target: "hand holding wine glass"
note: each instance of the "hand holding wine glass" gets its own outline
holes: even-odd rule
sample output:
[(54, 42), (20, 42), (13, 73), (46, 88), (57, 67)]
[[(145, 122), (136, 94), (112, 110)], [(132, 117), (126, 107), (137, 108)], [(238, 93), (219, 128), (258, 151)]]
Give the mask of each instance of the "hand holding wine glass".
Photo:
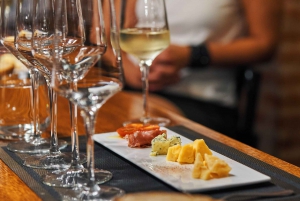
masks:
[(149, 69), (154, 58), (162, 51), (170, 45), (170, 37), (164, 0), (136, 0), (136, 14), (135, 18), (131, 15), (129, 3), (124, 0), (120, 0), (122, 1), (121, 11), (120, 34), (120, 45), (122, 50), (130, 54), (138, 59), (141, 73), (142, 73), (143, 93), (144, 102), (143, 105), (144, 112), (141, 118), (124, 122), (124, 126), (130, 123), (157, 124), (164, 127), (170, 123), (169, 119), (161, 117), (150, 117), (148, 113), (148, 79)]

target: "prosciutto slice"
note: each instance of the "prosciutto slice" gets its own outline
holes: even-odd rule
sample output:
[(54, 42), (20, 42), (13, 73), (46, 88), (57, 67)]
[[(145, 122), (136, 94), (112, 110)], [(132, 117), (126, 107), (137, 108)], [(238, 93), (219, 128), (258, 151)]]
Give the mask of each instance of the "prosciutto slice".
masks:
[(151, 145), (151, 143), (152, 139), (161, 134), (166, 132), (165, 130), (161, 130), (157, 129), (158, 130), (143, 130), (145, 131), (138, 130), (133, 133), (134, 134), (127, 135), (128, 142), (128, 146), (131, 147), (146, 147)]

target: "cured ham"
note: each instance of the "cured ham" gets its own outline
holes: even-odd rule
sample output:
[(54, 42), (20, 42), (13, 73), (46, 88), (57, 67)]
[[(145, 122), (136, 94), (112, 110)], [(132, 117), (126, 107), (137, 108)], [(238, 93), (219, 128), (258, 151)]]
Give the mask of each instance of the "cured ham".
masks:
[(151, 143), (152, 139), (161, 134), (167, 132), (164, 130), (149, 130), (143, 131), (140, 130), (136, 131), (132, 134), (127, 136), (128, 140), (128, 146), (131, 147), (146, 147), (151, 145)]
[(151, 143), (152, 139), (161, 134), (164, 133), (166, 134), (166, 130), (160, 130), (160, 127), (157, 125), (152, 125), (134, 124), (130, 124), (128, 125), (117, 129), (118, 134), (123, 138), (128, 140), (128, 146), (131, 147), (146, 147), (151, 145)]

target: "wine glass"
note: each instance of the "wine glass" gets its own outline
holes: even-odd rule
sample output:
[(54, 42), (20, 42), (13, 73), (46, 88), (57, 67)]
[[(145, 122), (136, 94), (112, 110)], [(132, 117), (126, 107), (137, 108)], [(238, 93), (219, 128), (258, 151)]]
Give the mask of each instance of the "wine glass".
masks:
[(18, 59), (28, 68), (30, 76), (32, 88), (32, 93), (31, 97), (33, 118), (33, 131), (32, 135), (29, 140), (24, 141), (12, 142), (7, 145), (7, 148), (12, 151), (24, 153), (41, 153), (49, 151), (49, 143), (47, 146), (47, 140), (41, 138), (42, 129), (43, 131), (47, 127), (41, 127), (39, 117), (39, 97), (38, 93), (40, 78), (40, 74), (36, 67), (23, 56), (19, 51), (16, 46), (16, 34), (17, 24), (15, 23), (17, 16), (18, 0), (3, 0), (1, 3), (1, 43)]
[(18, 59), (28, 68), (30, 76), (31, 82), (31, 89), (32, 87), (31, 94), (31, 98), (33, 118), (33, 135), (41, 131), (37, 130), (39, 129), (37, 122), (39, 118), (37, 115), (38, 115), (37, 109), (37, 102), (38, 94), (37, 94), (39, 85), (38, 87), (39, 81), (38, 83), (39, 76), (38, 72), (34, 70), (33, 65), (20, 54), (17, 50), (15, 46), (15, 24), (14, 22), (16, 18), (16, 12), (17, 0), (3, 0), (1, 3), (1, 42), (4, 47), (5, 47)]
[[(100, 73), (105, 73), (102, 67), (93, 67), (104, 53), (106, 50), (106, 41), (101, 3), (94, 1), (82, 2), (78, 0), (74, 1), (55, 1), (55, 10), (54, 23), (55, 29), (54, 38), (51, 39), (54, 46), (54, 51), (50, 46), (48, 49), (48, 60), (45, 56), (38, 53), (36, 54), (37, 58), (44, 60), (42, 63), (46, 62), (52, 59), (58, 56), (53, 62), (55, 64), (52, 69), (52, 76), (53, 88), (61, 95), (69, 99), (75, 106), (79, 105), (83, 112), (93, 108), (92, 112), (97, 113), (94, 110), (98, 109), (106, 100), (121, 88), (120, 84), (105, 97), (101, 92), (102, 88), (98, 86), (89, 85), (85, 86), (87, 82), (85, 77), (92, 77), (92, 80), (100, 83)], [(67, 187), (72, 187), (86, 184), (90, 176), (91, 170), (91, 163), (93, 156), (89, 151), (87, 159), (88, 162), (87, 169), (75, 163), (69, 169), (61, 171), (54, 171), (43, 176), (43, 182), (48, 185), (52, 186)], [(96, 169), (92, 168), (93, 180), (97, 184), (106, 182), (112, 178), (111, 172), (104, 170)], [(95, 122), (88, 118), (94, 118), (94, 116), (84, 118), (86, 126)], [(88, 137), (89, 146), (87, 146), (87, 150), (91, 151), (91, 133)], [(86, 128), (90, 134), (93, 124), (91, 128)], [(114, 68), (107, 68), (106, 71), (116, 69)], [(81, 9), (81, 3), (84, 4), (84, 9)], [(91, 83), (96, 85), (98, 83)], [(82, 97), (76, 97), (82, 95)]]
[[(87, 1), (83, 1), (77, 0), (76, 10), (70, 2), (60, 1), (55, 1), (55, 45), (55, 59), (52, 78), (54, 90), (74, 103), (81, 109), (81, 115), (84, 121), (87, 138), (87, 160), (88, 182), (79, 189), (79, 198), (82, 200), (107, 200), (116, 196), (122, 195), (124, 191), (115, 187), (103, 186), (98, 186), (95, 180), (94, 143), (93, 137), (96, 118), (100, 107), (111, 97), (122, 89), (123, 85), (123, 78), (120, 59), (112, 61), (110, 60), (103, 60), (103, 65), (94, 66), (102, 56), (107, 47), (105, 34), (101, 0)], [(76, 82), (76, 87), (70, 87), (69, 79), (64, 79), (71, 75), (82, 75), (82, 79)], [(60, 29), (61, 25), (68, 22), (73, 24), (66, 29)], [(78, 41), (77, 45), (73, 41)]]
[(142, 76), (143, 96), (143, 115), (141, 118), (124, 122), (124, 126), (131, 123), (154, 124), (162, 126), (166, 126), (170, 123), (169, 119), (162, 117), (151, 117), (148, 113), (148, 79), (149, 69), (155, 57), (166, 48), (170, 45), (170, 37), (166, 12), (166, 9), (164, 0), (137, 0), (136, 7), (136, 18), (134, 18), (131, 11), (129, 11), (130, 7), (126, 2), (126, 0), (121, 0), (123, 5), (121, 7), (121, 16), (122, 16), (120, 24), (120, 45), (121, 49), (139, 60), (139, 65)]
[[(36, 2), (31, 0), (19, 0), (13, 3), (16, 9), (10, 12), (15, 12), (16, 18), (15, 22), (14, 37), (14, 44), (16, 49), (22, 57), (26, 59), (31, 64), (33, 72), (41, 73), (45, 79), (48, 87), (50, 111), (51, 120), (55, 117), (52, 113), (52, 97), (49, 77), (50, 72), (34, 58), (31, 52), (32, 44), (31, 46), (32, 32), (33, 13), (34, 7)], [(55, 121), (51, 121), (51, 138), (47, 139), (41, 137), (41, 132), (36, 132), (33, 138), (30, 142), (26, 142), (22, 141), (9, 143), (6, 147), (11, 151), (16, 152), (37, 154), (35, 153), (48, 153), (50, 145), (54, 142), (57, 143), (59, 148), (62, 149), (67, 146), (67, 142), (63, 140), (59, 140), (55, 141), (53, 132), (56, 128)], [(37, 106), (35, 108), (38, 112), (38, 108)]]
[[(33, 23), (32, 21), (32, 32), (33, 34), (31, 40), (31, 52), (35, 60), (41, 64), (41, 65), (47, 73), (44, 74), (45, 78), (47, 81), (51, 98), (52, 107), (51, 118), (52, 122), (50, 148), (49, 153), (45, 155), (41, 156), (28, 156), (24, 162), (24, 165), (29, 167), (47, 169), (65, 169), (71, 167), (72, 158), (73, 154), (69, 153), (62, 153), (59, 148), (56, 128), (57, 122), (57, 96), (56, 92), (52, 89), (51, 84), (51, 74), (52, 66), (51, 51), (48, 50), (53, 46), (54, 23), (53, 22), (54, 13), (53, 6), (53, 0), (44, 0), (35, 2), (32, 12)], [(86, 162), (86, 158), (84, 154), (77, 153), (78, 159), (79, 164)], [(72, 140), (72, 148), (74, 145), (74, 140)]]

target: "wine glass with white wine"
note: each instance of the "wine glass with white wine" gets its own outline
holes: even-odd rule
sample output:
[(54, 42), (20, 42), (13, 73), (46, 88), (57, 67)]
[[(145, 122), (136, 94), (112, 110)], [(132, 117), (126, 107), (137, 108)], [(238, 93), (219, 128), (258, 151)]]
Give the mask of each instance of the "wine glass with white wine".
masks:
[(154, 124), (162, 126), (166, 126), (170, 123), (169, 119), (162, 117), (150, 117), (148, 110), (148, 96), (149, 92), (148, 87), (148, 79), (149, 69), (156, 56), (169, 46), (170, 42), (170, 37), (166, 12), (166, 9), (164, 0), (136, 0), (136, 10), (135, 15), (129, 11), (130, 7), (128, 1), (124, 0), (118, 0), (121, 1), (121, 9), (120, 30), (120, 48), (124, 51), (138, 59), (140, 70), (142, 74), (143, 94), (143, 116), (137, 119), (124, 122), (124, 126), (131, 123)]

